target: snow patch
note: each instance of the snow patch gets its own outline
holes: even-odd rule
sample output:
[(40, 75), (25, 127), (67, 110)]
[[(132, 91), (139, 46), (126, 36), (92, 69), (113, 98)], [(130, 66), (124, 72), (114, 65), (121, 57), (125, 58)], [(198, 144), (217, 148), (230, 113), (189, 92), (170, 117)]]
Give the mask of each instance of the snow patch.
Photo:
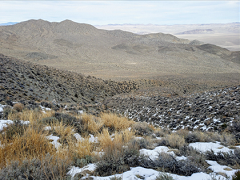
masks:
[(57, 136), (50, 135), (45, 137), (48, 139), (53, 140), (51, 143), (55, 146), (56, 149), (59, 149), (57, 148), (61, 146), (61, 145), (58, 141), (59, 137)]
[(222, 152), (226, 152), (233, 151), (233, 150), (228, 148), (221, 145), (220, 142), (212, 143), (214, 142), (194, 142), (196, 143), (191, 143), (188, 145), (204, 153), (208, 151), (214, 150), (213, 151), (215, 152), (213, 153)]

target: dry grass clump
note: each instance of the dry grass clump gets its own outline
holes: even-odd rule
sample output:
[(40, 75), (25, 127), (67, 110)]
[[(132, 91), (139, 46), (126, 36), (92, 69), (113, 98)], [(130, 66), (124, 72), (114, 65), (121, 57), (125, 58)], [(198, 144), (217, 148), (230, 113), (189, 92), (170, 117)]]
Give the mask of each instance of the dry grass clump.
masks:
[(70, 144), (69, 142), (69, 149), (72, 154), (72, 156), (76, 157), (80, 159), (85, 157), (88, 156), (92, 156), (93, 154), (93, 152), (94, 148), (93, 143), (90, 142), (88, 138), (83, 139), (76, 142), (78, 143), (72, 143)]
[(43, 134), (30, 127), (24, 132), (25, 133), (21, 136), (15, 136), (12, 140), (10, 144), (7, 139), (3, 139), (3, 141), (1, 141), (0, 152), (0, 168), (4, 167), (5, 166), (12, 161), (17, 161), (21, 162), (25, 159), (41, 158), (47, 154), (54, 154), (56, 150), (53, 146), (46, 138)]
[(45, 113), (41, 111), (35, 110), (28, 110), (26, 109), (21, 112), (15, 113), (13, 113), (9, 114), (8, 117), (9, 120), (17, 120), (30, 121), (31, 124), (37, 123), (35, 122), (37, 121), (47, 117), (52, 117), (54, 115), (54, 111), (46, 111)]
[(175, 133), (173, 134), (167, 135), (166, 137), (162, 138), (158, 144), (161, 145), (170, 146), (171, 148), (175, 148), (179, 149), (179, 148), (184, 146), (185, 145), (185, 141), (184, 137), (179, 135)]
[(161, 128), (155, 128), (154, 132), (157, 137), (163, 137), (168, 134), (171, 134), (171, 131), (170, 130), (166, 130)]
[(84, 129), (90, 133), (94, 134), (98, 133), (100, 129), (101, 129), (104, 124), (103, 120), (92, 115), (87, 114), (83, 114), (82, 119), (82, 120), (84, 124)]
[(98, 139), (100, 148), (104, 150), (105, 149), (110, 148), (114, 148), (119, 146), (119, 147), (124, 145), (125, 144), (126, 144), (133, 138), (134, 134), (133, 132), (126, 129), (124, 131), (120, 132), (115, 131), (114, 138), (111, 137), (107, 128), (104, 129), (103, 129), (102, 133), (98, 135)]
[(166, 136), (166, 140), (167, 140), (170, 147), (175, 148), (179, 148), (183, 146), (184, 146), (185, 142), (185, 141), (184, 137), (180, 136), (176, 134), (170, 134), (172, 135), (168, 135)]
[(21, 112), (23, 110), (24, 106), (22, 103), (17, 103), (13, 105), (13, 110), (14, 108), (17, 112)]
[(110, 129), (112, 131), (120, 131), (128, 128), (133, 124), (136, 122), (132, 121), (125, 117), (119, 117), (118, 115), (111, 113), (102, 113), (100, 116), (100, 117), (102, 120), (105, 126), (106, 127)]
[(67, 143), (73, 139), (75, 139), (74, 136), (74, 128), (71, 126), (63, 124), (63, 122), (56, 122), (51, 124), (51, 130), (53, 134), (54, 135), (59, 137), (60, 139), (60, 143)]

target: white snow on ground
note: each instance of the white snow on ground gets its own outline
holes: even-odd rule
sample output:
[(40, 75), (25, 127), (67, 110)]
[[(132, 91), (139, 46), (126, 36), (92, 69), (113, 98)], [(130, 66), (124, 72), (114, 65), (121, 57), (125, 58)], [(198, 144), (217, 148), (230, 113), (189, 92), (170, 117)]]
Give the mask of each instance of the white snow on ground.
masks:
[(44, 130), (51, 130), (51, 126), (46, 126), (45, 125)]
[(57, 142), (59, 138), (59, 137), (51, 135), (45, 137), (48, 139), (53, 140), (51, 143), (55, 146), (55, 147), (57, 150), (59, 146), (60, 146), (62, 145), (58, 142)]
[(220, 144), (220, 142), (212, 143), (214, 142), (197, 142), (193, 143), (190, 143), (189, 146), (190, 146), (204, 153), (204, 152), (212, 150), (216, 153), (221, 151), (222, 152), (226, 152), (233, 151), (233, 150), (226, 147)]
[(41, 108), (43, 113), (46, 113), (46, 111), (51, 111), (51, 109), (49, 108), (44, 107), (40, 105), (40, 109)]
[(76, 175), (74, 174), (80, 173), (87, 170), (90, 171), (94, 171), (96, 167), (96, 165), (94, 164), (87, 164), (89, 165), (85, 166), (82, 168), (77, 167), (73, 166), (67, 174), (71, 175), (73, 177)]
[[(238, 170), (235, 170), (227, 166), (221, 165), (216, 162), (217, 161), (206, 160), (208, 164), (209, 164), (212, 166), (208, 167), (213, 170), (213, 171), (217, 173), (217, 172), (221, 172), (226, 174), (227, 176), (231, 176)], [(227, 171), (226, 169), (227, 167)]]
[(175, 154), (172, 150), (165, 146), (159, 146), (157, 147), (156, 148), (152, 150), (146, 149), (142, 149), (140, 150), (140, 154), (147, 155), (153, 160), (157, 158), (159, 154), (160, 153), (164, 152), (165, 153), (173, 155), (177, 160), (184, 160), (188, 158), (184, 156), (178, 157), (180, 156), (175, 156)]
[[(5, 126), (6, 128), (8, 124), (11, 124), (15, 121), (9, 120), (0, 120), (0, 131), (2, 131)], [(28, 122), (30, 121), (22, 121), (21, 119), (21, 123), (26, 124), (30, 123)]]
[(175, 154), (172, 150), (171, 152), (168, 147), (164, 146), (160, 146), (156, 147), (156, 148), (152, 150), (146, 149), (142, 149), (140, 150), (140, 154), (147, 155), (152, 159), (156, 159), (158, 157), (159, 153), (163, 153), (161, 152), (167, 153), (172, 155), (176, 155)]
[(2, 131), (5, 126), (6, 128), (8, 124), (12, 124), (14, 122), (10, 120), (0, 120), (0, 131)]
[[(97, 143), (98, 141), (97, 137), (95, 137), (91, 134), (89, 134), (90, 138), (89, 136), (89, 142), (95, 143), (93, 142)], [(85, 138), (82, 138), (80, 134), (76, 133), (75, 132), (74, 137), (79, 141), (80, 141), (84, 139)]]
[(3, 112), (3, 109), (5, 105), (1, 105), (0, 103), (0, 112)]
[[(121, 174), (118, 174), (105, 177), (91, 176), (94, 180), (110, 180), (110, 178), (115, 177), (120, 177), (124, 180), (142, 180), (139, 176), (144, 177), (144, 180), (155, 180), (157, 176), (158, 176), (160, 172), (152, 169), (149, 169), (141, 167), (133, 167), (135, 168), (130, 168), (132, 169)], [(195, 173), (190, 176), (181, 176), (173, 174), (167, 173), (165, 173), (172, 176), (174, 180), (206, 180), (211, 179), (211, 175), (205, 173), (199, 172), (201, 173)], [(89, 165), (82, 168), (74, 167), (72, 167), (70, 171), (67, 173), (73, 177), (75, 176), (75, 174), (82, 172), (85, 170), (94, 171), (96, 167), (94, 164), (89, 164)], [(225, 180), (226, 179), (222, 176), (218, 175), (216, 176), (217, 180), (219, 177), (221, 180)]]

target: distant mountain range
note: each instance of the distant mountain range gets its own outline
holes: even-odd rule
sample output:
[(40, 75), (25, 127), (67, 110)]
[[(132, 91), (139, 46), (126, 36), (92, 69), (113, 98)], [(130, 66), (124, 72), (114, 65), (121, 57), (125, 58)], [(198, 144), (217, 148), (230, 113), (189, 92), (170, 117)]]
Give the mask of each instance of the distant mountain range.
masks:
[(42, 20), (30, 20), (10, 26), (0, 26), (0, 53), (5, 55), (40, 64), (54, 67), (59, 69), (68, 70), (98, 77), (105, 79), (126, 79), (154, 77), (166, 75), (187, 74), (222, 73), (240, 73), (239, 52), (232, 52), (226, 49), (211, 44), (205, 45), (198, 41), (194, 40), (180, 39), (170, 34), (156, 33), (152, 34), (140, 35), (120, 30), (106, 30), (98, 29), (91, 25), (87, 24), (78, 23), (68, 20), (60, 22), (50, 22)]

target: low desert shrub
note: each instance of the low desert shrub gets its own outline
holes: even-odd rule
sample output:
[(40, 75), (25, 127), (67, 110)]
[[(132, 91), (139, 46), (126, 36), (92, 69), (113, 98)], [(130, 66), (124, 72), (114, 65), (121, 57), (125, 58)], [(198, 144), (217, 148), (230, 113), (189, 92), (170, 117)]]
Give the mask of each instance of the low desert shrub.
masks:
[(24, 106), (22, 103), (16, 103), (15, 105), (14, 103), (13, 110), (14, 108), (17, 112), (21, 112), (23, 110)]
[(171, 132), (167, 130), (159, 128), (155, 129), (154, 133), (156, 137), (163, 137), (168, 134), (171, 134)]
[(86, 155), (85, 157), (79, 158), (77, 154), (75, 154), (77, 155), (73, 157), (73, 161), (72, 165), (75, 166), (79, 167), (83, 167), (90, 163), (93, 163), (94, 162), (94, 158), (92, 156)]
[(139, 153), (138, 149), (136, 146), (132, 146), (124, 147), (115, 145), (114, 147), (108, 147), (104, 149), (104, 153), (101, 157), (99, 161), (97, 162), (95, 172), (98, 175), (102, 176), (106, 176), (118, 173), (121, 173), (126, 171), (130, 169), (130, 166), (136, 166), (138, 165)]
[(206, 159), (217, 161), (219, 164), (224, 165), (235, 167), (239, 167), (240, 161), (240, 149), (238, 148), (237, 148), (232, 152), (233, 151), (227, 152), (222, 152), (214, 153), (214, 151), (210, 150), (212, 151), (208, 151), (204, 154), (206, 155)]
[(223, 133), (220, 139), (221, 143), (226, 146), (235, 145), (236, 141), (236, 140), (233, 134), (225, 133)]
[(70, 166), (70, 163), (68, 159), (60, 159), (53, 156), (49, 154), (46, 154), (46, 156), (42, 157), (41, 160), (39, 158), (35, 158), (30, 160), (26, 159), (22, 161), (22, 163), (17, 162), (19, 161), (12, 161), (9, 165), (5, 167), (0, 170), (0, 179), (3, 180), (33, 180), (44, 180), (48, 179), (57, 180), (65, 180), (69, 179), (66, 175)]
[(153, 134), (153, 129), (147, 124), (149, 123), (143, 122), (138, 122), (134, 124), (133, 123), (132, 129), (135, 133), (137, 135), (144, 136), (148, 136), (152, 134)]
[(199, 166), (197, 167), (207, 168), (208, 164), (206, 163), (206, 159), (205, 154), (202, 153), (198, 151), (192, 147), (190, 147), (186, 145), (185, 145), (181, 147), (180, 146), (179, 152), (181, 156), (185, 156), (187, 157), (193, 162)]
[(167, 174), (168, 173), (159, 173), (159, 174), (156, 178), (155, 180), (174, 180), (172, 176)]
[(146, 139), (145, 138), (141, 139), (133, 139), (131, 142), (131, 143), (136, 145), (140, 148), (138, 149), (147, 148), (150, 146), (150, 142)]
[(118, 177), (115, 176), (108, 179), (112, 180), (123, 180), (122, 177)]
[(167, 136), (161, 139), (158, 143), (158, 145), (169, 146), (172, 148), (176, 148), (178, 149), (183, 146), (184, 146), (185, 142), (185, 140), (182, 136), (178, 136), (180, 135), (174, 133), (174, 134), (167, 135)]
[(174, 173), (182, 175), (189, 176), (193, 174), (193, 173), (200, 172), (201, 169), (197, 164), (190, 160), (189, 159), (177, 161), (173, 155), (165, 153), (160, 153), (156, 159), (151, 159), (147, 156), (141, 156), (140, 159), (140, 165), (147, 168), (153, 168), (163, 169), (167, 172)]
[(236, 173), (232, 176), (232, 180), (240, 180), (240, 171), (236, 171), (238, 172), (234, 172)]

